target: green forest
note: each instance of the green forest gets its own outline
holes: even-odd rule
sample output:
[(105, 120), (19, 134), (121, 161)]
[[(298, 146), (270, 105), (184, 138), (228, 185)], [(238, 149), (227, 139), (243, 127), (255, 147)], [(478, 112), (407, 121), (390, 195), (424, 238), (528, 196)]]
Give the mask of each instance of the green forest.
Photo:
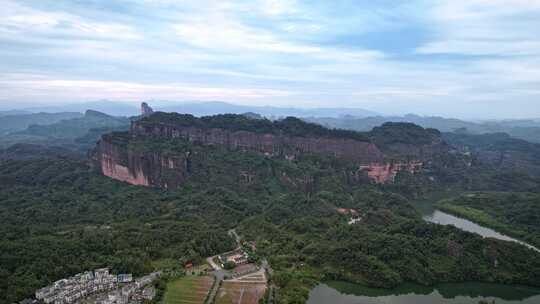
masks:
[[(487, 170), (471, 174), (466, 184), (455, 177), (467, 175), (467, 171), (445, 170), (443, 166), (432, 168), (440, 173), (441, 179), (427, 185), (425, 176), (399, 175), (394, 185), (374, 185), (364, 180), (355, 180), (345, 174), (352, 164), (329, 157), (305, 155), (292, 162), (249, 152), (242, 153), (209, 147), (203, 147), (180, 141), (174, 142), (139, 141), (134, 143), (142, 148), (176, 151), (186, 149), (196, 153), (192, 175), (180, 189), (166, 190), (133, 186), (112, 180), (98, 174), (84, 159), (56, 158), (0, 161), (0, 285), (1, 303), (9, 303), (31, 296), (34, 290), (56, 280), (87, 269), (108, 266), (119, 272), (131, 272), (138, 275), (152, 271), (161, 260), (192, 261), (201, 262), (203, 258), (232, 249), (235, 241), (225, 233), (234, 226), (245, 238), (257, 241), (261, 256), (267, 258), (275, 271), (272, 280), (279, 288), (276, 293), (276, 303), (304, 303), (311, 287), (319, 281), (337, 279), (379, 287), (392, 287), (406, 281), (428, 285), (439, 282), (484, 281), (538, 286), (540, 279), (540, 260), (538, 254), (517, 244), (485, 239), (449, 226), (440, 226), (424, 222), (413, 205), (416, 200), (436, 193), (453, 193), (465, 188), (485, 189), (501, 187), (500, 173)], [(348, 226), (349, 216), (337, 212), (337, 208), (351, 208), (359, 211), (361, 222)], [(509, 189), (519, 189), (524, 186), (513, 178), (503, 185)], [(529, 177), (530, 188), (538, 185), (535, 178)], [(246, 180), (246, 171), (253, 177)]]
[(468, 219), (527, 242), (537, 247), (540, 247), (540, 195), (536, 193), (530, 193), (512, 192), (508, 193), (502, 192), (475, 192), (464, 194), (455, 198), (440, 201), (437, 205), (439, 209), (443, 210)]

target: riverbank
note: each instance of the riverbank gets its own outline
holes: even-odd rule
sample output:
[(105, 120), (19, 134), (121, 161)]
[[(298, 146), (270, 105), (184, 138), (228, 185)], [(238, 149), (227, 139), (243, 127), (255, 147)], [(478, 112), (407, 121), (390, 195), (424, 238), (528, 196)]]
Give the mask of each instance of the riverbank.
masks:
[(473, 208), (467, 207), (458, 206), (447, 203), (441, 203), (436, 206), (440, 210), (458, 217), (466, 219), (483, 226), (493, 229), (498, 232), (506, 234), (512, 237), (524, 240), (524, 236), (527, 235), (525, 231), (518, 230), (497, 221), (482, 211)]
[(471, 193), (452, 199), (441, 200), (435, 204), (435, 208), (448, 213), (466, 219), (517, 239), (540, 249), (540, 229), (536, 226), (540, 221), (540, 208), (538, 205), (540, 201), (536, 196), (532, 198), (533, 194), (523, 193), (505, 194), (507, 193)]
[(445, 212), (438, 210), (436, 210), (431, 214), (423, 217), (424, 220), (433, 223), (443, 225), (450, 225), (455, 227), (461, 230), (477, 234), (485, 238), (489, 238), (496, 239), (504, 241), (513, 242), (517, 243), (533, 250), (539, 252), (538, 248), (514, 238), (500, 233), (492, 229), (481, 226), (469, 220), (461, 218)]
[(371, 288), (356, 284), (339, 281), (328, 281), (318, 285), (312, 289), (309, 295), (308, 304), (321, 304), (325, 303), (344, 304), (351, 304), (355, 303), (372, 304), (388, 303), (403, 304), (443, 303), (448, 304), (477, 304), (481, 301), (494, 301), (498, 304), (531, 304), (540, 302), (540, 288), (531, 287), (516, 285), (507, 285), (471, 282), (467, 283), (453, 283), (441, 284), (431, 287), (413, 284), (404, 284), (392, 289), (383, 289)]

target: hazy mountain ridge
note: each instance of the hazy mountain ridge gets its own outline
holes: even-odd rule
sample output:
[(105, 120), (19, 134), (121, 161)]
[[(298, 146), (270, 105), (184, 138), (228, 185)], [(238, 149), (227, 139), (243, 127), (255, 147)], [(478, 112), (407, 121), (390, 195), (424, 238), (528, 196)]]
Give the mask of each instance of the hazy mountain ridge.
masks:
[(360, 108), (306, 108), (284, 107), (262, 106), (254, 106), (238, 105), (230, 103), (215, 101), (217, 102), (191, 103), (179, 104), (171, 106), (156, 106), (155, 109), (160, 111), (169, 112), (189, 113), (198, 116), (205, 116), (229, 113), (230, 114), (239, 114), (249, 112), (256, 113), (266, 117), (273, 118), (292, 116), (298, 117), (323, 116), (337, 117), (345, 115), (353, 115), (359, 117), (364, 117), (378, 115), (378, 113)]
[(364, 118), (349, 116), (337, 118), (327, 117), (310, 117), (305, 119), (308, 121), (318, 123), (325, 126), (333, 128), (349, 129), (359, 131), (368, 131), (377, 126), (389, 121), (396, 122), (408, 122), (416, 124), (426, 128), (432, 128), (437, 129), (442, 132), (453, 132), (458, 131), (465, 133), (479, 134), (504, 132), (514, 137), (534, 142), (540, 143), (540, 120), (528, 119), (518, 120), (484, 121), (474, 122), (451, 118), (447, 118), (434, 116), (422, 116), (411, 114), (403, 116), (377, 116)]
[[(149, 102), (156, 111), (169, 112), (188, 113), (198, 117), (222, 114), (232, 114), (253, 113), (271, 119), (277, 119), (289, 116), (294, 116), (332, 128), (349, 129), (357, 131), (367, 131), (386, 122), (408, 122), (417, 124), (425, 128), (434, 128), (444, 132), (453, 132), (460, 129), (465, 129), (469, 132), (475, 134), (503, 132), (510, 134), (514, 137), (523, 139), (533, 142), (540, 142), (540, 119), (510, 119), (475, 121), (453, 118), (448, 118), (437, 116), (422, 116), (414, 114), (409, 114), (401, 116), (380, 114), (375, 112), (359, 108), (311, 108), (289, 107), (259, 106), (249, 106), (220, 101), (204, 102), (189, 102), (153, 101)], [(138, 104), (125, 102), (101, 101), (51, 106), (29, 107), (15, 111), (20, 112), (49, 112), (72, 111), (84, 113), (87, 109), (91, 109), (114, 116), (133, 116), (141, 114)]]
[(87, 110), (84, 115), (77, 113), (74, 118), (65, 119), (50, 121), (46, 124), (39, 124), (43, 119), (33, 119), (37, 114), (40, 117), (47, 113), (35, 114), (25, 114), (30, 120), (25, 121), (32, 123), (25, 128), (27, 129), (8, 132), (0, 137), (0, 147), (8, 147), (12, 145), (21, 143), (48, 146), (60, 146), (74, 150), (84, 154), (86, 150), (93, 146), (102, 134), (114, 131), (128, 130), (130, 119), (125, 117), (118, 117), (112, 116), (93, 110)]
[(33, 112), (21, 110), (9, 110), (7, 111), (0, 111), (0, 117), (4, 116), (19, 115), (30, 114)]
[[(294, 116), (298, 117), (321, 116), (337, 117), (345, 115), (353, 115), (356, 117), (363, 117), (380, 115), (379, 113), (361, 108), (343, 108), (339, 107), (319, 108), (285, 107), (269, 106), (255, 106), (243, 105), (219, 101), (210, 101), (206, 102), (192, 101), (181, 102), (169, 101), (147, 101), (156, 111), (169, 112), (189, 113), (196, 116), (204, 116), (220, 114), (239, 114), (247, 112), (253, 112), (268, 117), (280, 118), (278, 117)], [(13, 111), (34, 113), (39, 112), (60, 112), (67, 111), (84, 113), (88, 108), (114, 116), (134, 116), (140, 114), (139, 103), (131, 102), (118, 102), (105, 100), (99, 101), (58, 105), (49, 105), (26, 107), (22, 107)]]
[(129, 119), (124, 117), (116, 117), (108, 115), (107, 114), (92, 110), (87, 110), (83, 117), (71, 119), (62, 120), (53, 124), (45, 125), (34, 124), (30, 126), (25, 130), (17, 133), (24, 135), (30, 135), (57, 138), (76, 138), (85, 135), (89, 130), (93, 128), (126, 126), (129, 125)]
[(10, 114), (0, 117), (0, 135), (5, 134), (10, 132), (14, 132), (23, 130), (34, 124), (46, 125), (51, 124), (67, 119), (79, 118), (83, 116), (81, 113), (75, 112), (68, 112), (48, 113), (40, 112), (40, 113)]

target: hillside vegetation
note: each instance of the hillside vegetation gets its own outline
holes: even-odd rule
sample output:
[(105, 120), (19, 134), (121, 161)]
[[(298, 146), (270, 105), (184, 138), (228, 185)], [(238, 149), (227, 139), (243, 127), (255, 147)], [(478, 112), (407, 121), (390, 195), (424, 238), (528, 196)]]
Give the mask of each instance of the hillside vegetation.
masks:
[(445, 211), (449, 212), (505, 233), (532, 244), (537, 247), (540, 247), (540, 196), (536, 193), (527, 193), (513, 192), (509, 193), (499, 192), (489, 192), (487, 193), (473, 193), (462, 195), (453, 199), (444, 200), (438, 203), (438, 207)]
[[(415, 200), (442, 193), (461, 193), (472, 190), (539, 191), (539, 179), (524, 172), (495, 169), (481, 162), (472, 161), (458, 152), (436, 152), (419, 174), (401, 172), (393, 183), (378, 185), (359, 175), (349, 174), (358, 170), (357, 163), (327, 155), (301, 154), (293, 160), (269, 156), (253, 151), (233, 151), (210, 145), (202, 145), (179, 138), (134, 137), (124, 131), (105, 135), (136, 150), (169, 155), (193, 155), (186, 172), (191, 175), (178, 189), (163, 189), (128, 185), (103, 176), (85, 160), (68, 157), (63, 150), (50, 149), (42, 150), (35, 146), (16, 146), (0, 154), (0, 193), (0, 303), (11, 303), (32, 295), (35, 289), (83, 270), (109, 266), (115, 272), (130, 272), (137, 276), (151, 271), (163, 261), (202, 263), (205, 258), (234, 248), (235, 241), (228, 236), (227, 231), (234, 228), (247, 239), (256, 241), (258, 253), (269, 261), (274, 271), (271, 281), (277, 286), (275, 303), (304, 303), (312, 286), (323, 280), (342, 280), (378, 287), (392, 287), (408, 281), (428, 285), (444, 282), (460, 282), (477, 281), (540, 286), (540, 254), (518, 244), (488, 239), (447, 226), (441, 226), (425, 222), (411, 204)], [(388, 124), (370, 133), (360, 135), (399, 154), (404, 145), (423, 144), (426, 139), (440, 141), (439, 132), (407, 124)], [(207, 119), (210, 125), (241, 129), (257, 128), (258, 123), (277, 132), (282, 128), (305, 135), (342, 133), (289, 119), (279, 123), (253, 122), (236, 117), (230, 123), (225, 116)], [(534, 234), (535, 219), (527, 216), (534, 208), (535, 197), (524, 196), (513, 214), (474, 207), (501, 223), (523, 223), (517, 229)], [(342, 210), (356, 211), (358, 220), (350, 225), (351, 214)], [(202, 118), (194, 124), (206, 123)], [(501, 206), (509, 201), (500, 199)]]
[[(58, 279), (83, 270), (108, 265), (115, 271), (141, 274), (152, 270), (153, 261), (170, 258), (180, 260), (201, 261), (204, 257), (232, 249), (234, 242), (227, 235), (226, 230), (236, 227), (248, 238), (256, 240), (262, 254), (267, 257), (275, 271), (274, 279), (279, 289), (276, 303), (301, 303), (306, 300), (308, 289), (321, 279), (339, 279), (382, 287), (390, 287), (406, 281), (430, 284), (441, 282), (477, 280), (537, 285), (540, 280), (540, 259), (532, 252), (517, 244), (482, 239), (478, 236), (453, 228), (424, 223), (401, 191), (411, 191), (405, 184), (385, 187), (345, 181), (331, 158), (308, 157), (294, 162), (269, 158), (253, 153), (241, 153), (198, 147), (209, 162), (179, 190), (163, 190), (133, 186), (111, 180), (92, 171), (85, 164), (68, 160), (2, 161), (0, 167), (0, 292), (4, 296), (1, 303), (8, 303), (29, 296), (37, 288)], [(336, 207), (357, 209), (363, 218), (358, 224), (348, 225), (349, 217), (337, 213)], [(247, 168), (259, 177), (250, 181), (243, 178), (241, 172)], [(312, 185), (305, 176), (316, 176), (316, 181)]]

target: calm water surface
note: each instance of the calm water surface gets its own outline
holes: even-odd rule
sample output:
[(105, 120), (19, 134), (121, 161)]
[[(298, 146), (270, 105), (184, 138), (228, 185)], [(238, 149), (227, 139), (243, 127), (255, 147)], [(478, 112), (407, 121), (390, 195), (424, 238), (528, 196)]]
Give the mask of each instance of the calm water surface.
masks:
[(426, 221), (443, 225), (452, 225), (465, 231), (476, 233), (484, 237), (494, 238), (506, 241), (510, 241), (519, 243), (532, 249), (540, 252), (538, 248), (516, 239), (500, 233), (492, 229), (481, 226), (471, 221), (461, 218), (455, 216), (438, 210), (434, 210), (431, 214), (427, 214), (423, 217)]
[(486, 300), (490, 303), (494, 300), (496, 304), (540, 304), (540, 289), (521, 286), (512, 286), (495, 284), (477, 283), (444, 284), (433, 287), (427, 287), (409, 284), (401, 286), (395, 289), (379, 289), (369, 288), (354, 284), (343, 282), (328, 282), (325, 284), (320, 284), (313, 289), (310, 293), (308, 304), (428, 304), (477, 304), (482, 300)]
[[(394, 289), (379, 289), (369, 288), (359, 285), (343, 282), (326, 282), (315, 287), (310, 293), (307, 304), (440, 304), (477, 304), (482, 300), (490, 302), (494, 300), (496, 304), (540, 304), (540, 288), (496, 284), (476, 283), (441, 284), (434, 287), (428, 287), (411, 284), (406, 284)], [(479, 225), (471, 221), (457, 217), (439, 210), (424, 210), (424, 220), (443, 225), (453, 225), (465, 231), (476, 233), (482, 236), (508, 241), (516, 242), (540, 252), (537, 248), (491, 229)]]

